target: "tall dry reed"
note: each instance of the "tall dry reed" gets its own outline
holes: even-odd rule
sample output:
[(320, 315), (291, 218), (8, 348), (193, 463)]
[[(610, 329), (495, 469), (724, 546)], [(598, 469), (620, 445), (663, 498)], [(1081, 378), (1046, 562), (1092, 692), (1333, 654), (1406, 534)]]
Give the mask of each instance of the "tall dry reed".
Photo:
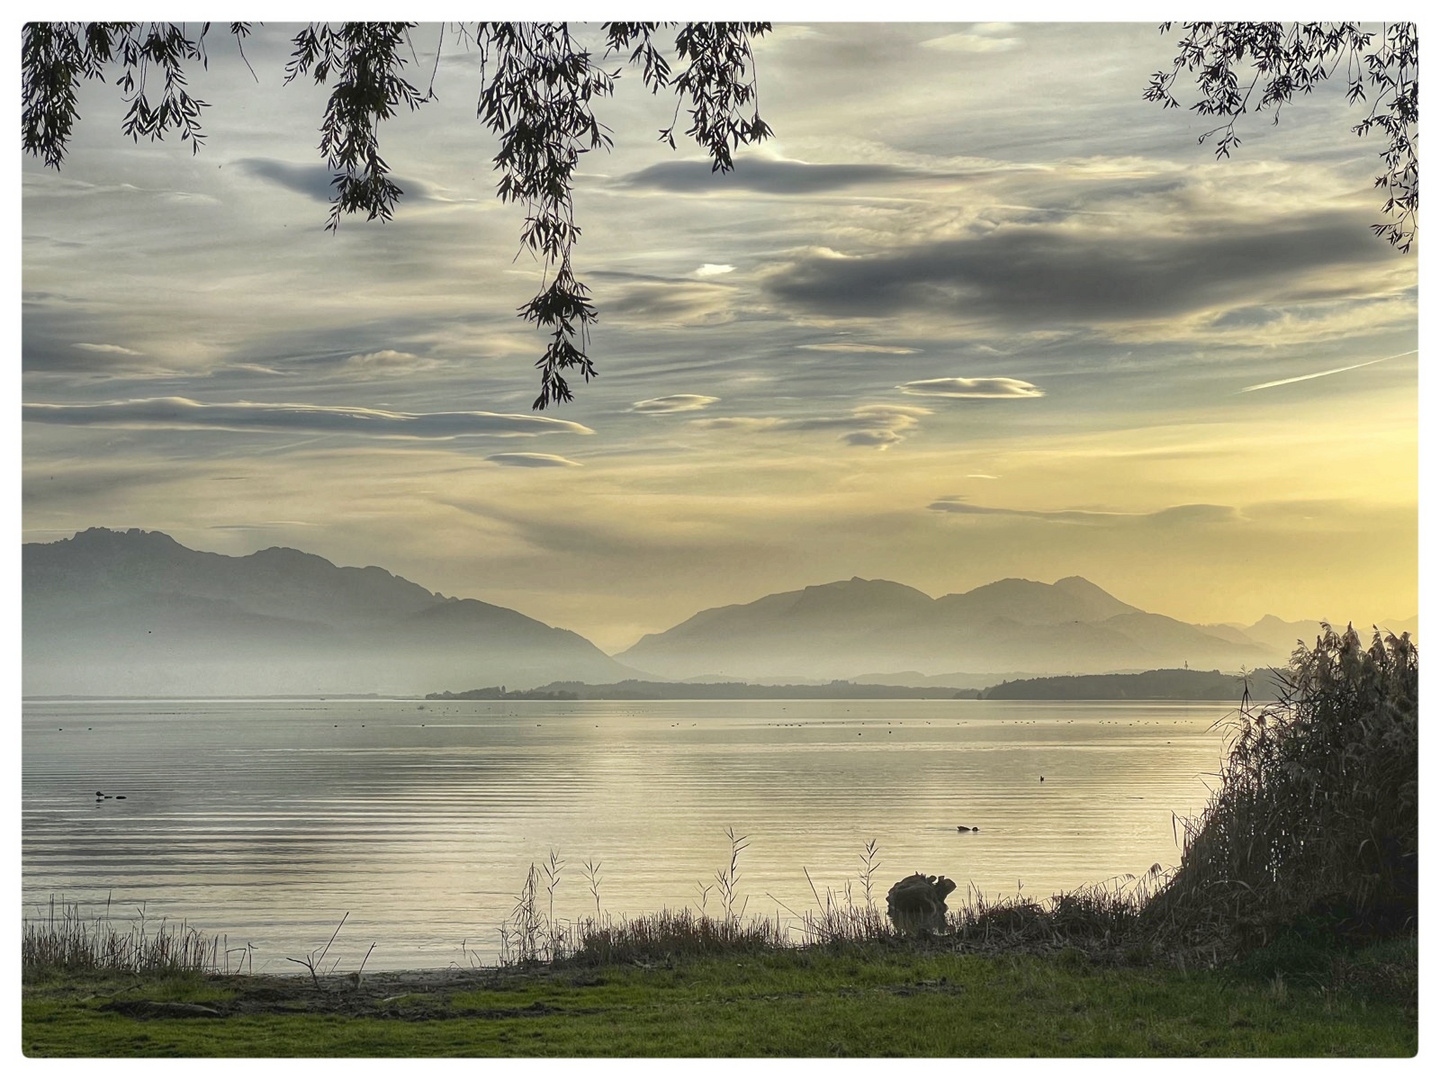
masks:
[(111, 917), (110, 902), (90, 916), (84, 914), (79, 902), (53, 898), (38, 915), (22, 919), (22, 969), (27, 976), (50, 971), (73, 973), (107, 971), (155, 974), (194, 972), (238, 973), (252, 967), (252, 948), (248, 945), (231, 949), (223, 936), (207, 936), (188, 924), (148, 919), (142, 908), (129, 922)]
[(1200, 818), (1187, 825), (1183, 861), (1169, 886), (1147, 907), (1146, 916), (1163, 930), (1187, 936), (1230, 936), (1245, 946), (1261, 943), (1286, 930), (1367, 939), (1414, 929), (1418, 912), (1418, 653), (1409, 637), (1375, 634), (1368, 649), (1351, 626), (1341, 633), (1326, 625), (1313, 648), (1297, 648), (1275, 703), (1258, 707), (1244, 701), (1218, 787)]

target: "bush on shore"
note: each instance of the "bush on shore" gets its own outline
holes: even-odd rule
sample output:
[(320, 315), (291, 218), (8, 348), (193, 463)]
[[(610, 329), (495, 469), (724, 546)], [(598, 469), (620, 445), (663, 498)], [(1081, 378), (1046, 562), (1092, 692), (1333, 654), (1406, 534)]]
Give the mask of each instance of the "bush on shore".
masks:
[(1201, 817), (1187, 827), (1185, 853), (1176, 874), (1143, 913), (1161, 930), (1187, 938), (1228, 937), (1241, 952), (1288, 934), (1358, 943), (1415, 932), (1418, 914), (1418, 655), (1408, 635), (1375, 635), (1368, 649), (1351, 626), (1341, 633), (1327, 625), (1313, 648), (1297, 648), (1282, 683), (1278, 701), (1258, 707), (1243, 703), (1220, 784)]

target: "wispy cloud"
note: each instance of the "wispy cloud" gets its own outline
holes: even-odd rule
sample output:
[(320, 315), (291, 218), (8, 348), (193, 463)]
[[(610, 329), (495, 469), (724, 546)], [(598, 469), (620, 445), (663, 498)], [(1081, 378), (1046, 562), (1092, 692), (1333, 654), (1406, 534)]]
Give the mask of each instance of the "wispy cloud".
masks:
[[(268, 158), (242, 158), (234, 163), (243, 171), (318, 201), (329, 202), (334, 194), (334, 176), (328, 167), (322, 164), (299, 164)], [(429, 193), (427, 186), (412, 179), (401, 179), (391, 176), (392, 180), (401, 188), (407, 200), (425, 198)]]
[(797, 348), (805, 350), (851, 353), (867, 353), (901, 355), (910, 355), (918, 353), (918, 349), (901, 346), (892, 346), (853, 342), (827, 342), (797, 345)]
[(579, 463), (558, 455), (520, 452), (511, 452), (488, 455), (486, 460), (502, 466), (528, 468), (581, 467)]
[(718, 397), (695, 394), (675, 394), (637, 401), (631, 407), (632, 411), (643, 413), (674, 413), (700, 410), (720, 400)]
[(1020, 41), (1017, 37), (1004, 36), (1015, 27), (1011, 24), (992, 23), (978, 25), (965, 32), (959, 32), (928, 39), (920, 42), (921, 47), (948, 52), (959, 52), (980, 53), (1008, 51), (1019, 46)]
[(431, 357), (420, 357), (412, 353), (391, 349), (383, 349), (378, 351), (349, 355), (344, 362), (345, 369), (368, 378), (406, 377), (442, 367), (441, 361)]
[(113, 344), (80, 342), (74, 342), (72, 347), (90, 352), (131, 356), (140, 356), (145, 355), (138, 351)]
[(1247, 386), (1236, 392), (1245, 393), (1302, 382), (1363, 368), (1389, 360), (1417, 354), (1418, 350), (1404, 352), (1356, 364), (1269, 382)]
[(920, 407), (882, 404), (856, 406), (848, 416), (788, 417), (721, 417), (692, 421), (693, 426), (710, 430), (775, 431), (843, 431), (840, 440), (850, 445), (874, 447), (883, 450), (901, 441), (918, 425), (921, 418), (932, 414), (932, 410)]
[(1150, 512), (1101, 511), (1073, 509), (1049, 511), (977, 505), (969, 502), (962, 496), (945, 496), (929, 504), (928, 509), (949, 514), (983, 516), (998, 515), (1029, 518), (1059, 523), (1099, 525), (1129, 522), (1149, 522), (1157, 524), (1186, 527), (1235, 521), (1240, 516), (1234, 507), (1214, 504), (1181, 504)]
[(909, 395), (973, 399), (1023, 399), (1044, 397), (1044, 390), (1026, 381), (1003, 377), (966, 378), (962, 377), (945, 377), (910, 381), (896, 388)]
[(470, 436), (530, 436), (548, 433), (594, 434), (592, 430), (578, 423), (537, 416), (471, 412), (401, 413), (368, 408), (325, 406), (309, 404), (266, 404), (246, 402), (207, 404), (180, 397), (142, 399), (91, 405), (24, 404), (22, 417), (27, 422), (151, 429), (309, 432), (391, 438), (446, 440)]
[(733, 317), (734, 287), (709, 279), (667, 281), (639, 281), (607, 292), (605, 309), (607, 316), (617, 321), (643, 325), (650, 329), (663, 325), (690, 325), (728, 321)]
[(814, 163), (741, 155), (736, 160), (734, 169), (726, 173), (714, 173), (710, 161), (668, 161), (649, 166), (620, 180), (621, 187), (716, 196), (737, 190), (776, 195), (814, 195), (841, 191), (864, 185), (907, 184), (958, 179), (965, 175), (884, 163)]

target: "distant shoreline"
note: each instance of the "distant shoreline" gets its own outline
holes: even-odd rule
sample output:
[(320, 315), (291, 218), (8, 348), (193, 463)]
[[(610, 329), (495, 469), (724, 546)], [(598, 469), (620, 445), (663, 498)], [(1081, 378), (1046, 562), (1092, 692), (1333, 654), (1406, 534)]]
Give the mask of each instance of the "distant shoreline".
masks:
[[(1246, 680), (1240, 675), (1184, 669), (1159, 669), (1140, 673), (1041, 677), (1006, 681), (985, 688), (942, 686), (898, 686), (836, 680), (824, 685), (793, 684), (773, 685), (738, 682), (710, 683), (682, 683), (634, 680), (597, 685), (574, 682), (554, 682), (533, 689), (514, 691), (501, 686), (428, 693), (425, 700), (444, 701), (479, 700), (530, 700), (553, 701), (605, 700), (943, 700), (966, 699), (996, 700), (1153, 701), (1240, 701), (1247, 688)], [(1251, 673), (1248, 686), (1251, 697), (1271, 696), (1273, 668)]]
[(150, 702), (289, 701), (392, 701), (396, 702), (455, 701), (566, 701), (873, 700), (1180, 701), (1240, 701), (1247, 686), (1252, 699), (1274, 698), (1274, 668), (1250, 672), (1248, 684), (1240, 675), (1182, 669), (1160, 669), (1141, 673), (1055, 676), (1009, 680), (984, 688), (944, 686), (903, 686), (838, 680), (825, 684), (765, 684), (738, 682), (689, 683), (631, 680), (610, 684), (555, 682), (523, 690), (510, 690), (502, 685), (455, 691), (386, 695), (371, 693), (181, 696), (34, 695), (21, 698), (27, 703), (118, 701)]

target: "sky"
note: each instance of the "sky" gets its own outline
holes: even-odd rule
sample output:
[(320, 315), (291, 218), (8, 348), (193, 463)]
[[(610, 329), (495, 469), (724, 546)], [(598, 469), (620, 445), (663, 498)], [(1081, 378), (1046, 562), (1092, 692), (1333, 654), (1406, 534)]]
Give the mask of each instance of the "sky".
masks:
[(780, 24), (754, 47), (762, 114), (776, 134), (719, 177), (694, 143), (659, 144), (674, 102), (649, 96), (631, 69), (597, 110), (615, 145), (580, 162), (575, 266), (601, 313), (589, 350), (600, 374), (568, 404), (532, 413), (544, 337), (514, 314), (539, 286), (541, 266), (519, 247), (520, 211), (495, 199), (494, 141), (475, 117), (478, 56), (431, 23), (414, 30), (411, 79), (437, 99), (381, 125), (381, 150), (405, 194), (391, 223), (350, 219), (326, 233), (328, 172), (316, 149), (326, 90), (282, 81), (294, 26), (265, 25), (239, 55), (217, 25), (191, 89), (205, 101), (205, 145), (134, 143), (119, 130), (124, 107), (113, 85), (87, 84), (64, 169), (22, 161), (22, 539), (48, 542), (92, 526), (162, 530), (192, 548), (238, 555), (280, 544), (348, 565), (378, 565), (434, 590), (512, 607), (617, 651), (709, 607), (853, 576), (897, 580), (938, 596), (1002, 579), (1084, 576), (1129, 603), (1193, 622), (1405, 620), (1418, 612), (1419, 436), (1417, 262), (1375, 238), (1379, 137), (1356, 138), (1339, 83), (1270, 116), (1249, 117), (1229, 161), (1197, 142), (1208, 124), (1140, 96), (1175, 48), (1152, 24)]

